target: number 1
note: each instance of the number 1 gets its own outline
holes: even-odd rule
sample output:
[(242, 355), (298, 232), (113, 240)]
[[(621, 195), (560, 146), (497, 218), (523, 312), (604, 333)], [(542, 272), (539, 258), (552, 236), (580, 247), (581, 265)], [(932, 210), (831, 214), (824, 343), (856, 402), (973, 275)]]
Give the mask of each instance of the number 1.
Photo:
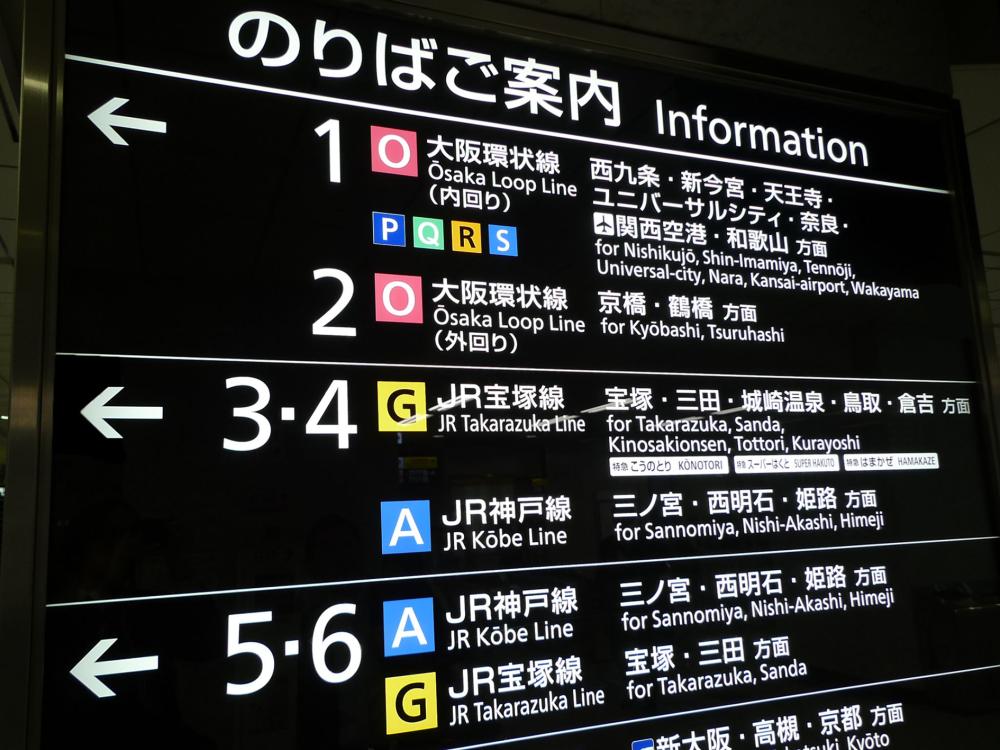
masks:
[(340, 125), (339, 120), (333, 119), (329, 119), (315, 129), (316, 134), (321, 137), (325, 135), (329, 135), (329, 149), (330, 183), (341, 183), (341, 160)]

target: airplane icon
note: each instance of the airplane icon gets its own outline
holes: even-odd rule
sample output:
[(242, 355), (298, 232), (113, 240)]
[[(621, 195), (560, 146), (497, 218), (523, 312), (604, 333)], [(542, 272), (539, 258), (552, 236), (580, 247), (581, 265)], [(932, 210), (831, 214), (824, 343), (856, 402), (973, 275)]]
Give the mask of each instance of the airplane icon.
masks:
[(608, 213), (594, 212), (594, 228), (595, 234), (603, 236), (610, 236), (614, 234), (614, 218), (612, 214)]

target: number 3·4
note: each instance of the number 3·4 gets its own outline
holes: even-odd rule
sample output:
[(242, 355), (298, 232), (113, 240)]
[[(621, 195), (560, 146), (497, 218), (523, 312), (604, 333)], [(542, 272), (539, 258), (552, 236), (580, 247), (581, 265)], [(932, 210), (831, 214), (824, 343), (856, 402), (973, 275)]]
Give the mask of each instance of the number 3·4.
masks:
[[(333, 380), (306, 423), (306, 435), (334, 435), (338, 437), (337, 445), (338, 449), (348, 449), (350, 445), (350, 436), (358, 434), (358, 426), (350, 423), (349, 415), (348, 384), (346, 380)], [(247, 440), (223, 439), (223, 447), (227, 450), (242, 452), (254, 451), (266, 445), (271, 437), (272, 429), (269, 419), (261, 413), (270, 403), (270, 391), (266, 383), (259, 379), (251, 377), (234, 377), (226, 379), (226, 388), (249, 388), (255, 392), (257, 398), (251, 405), (233, 408), (233, 417), (249, 420), (256, 425), (257, 431), (255, 436)], [(327, 424), (323, 420), (335, 400), (336, 421)]]

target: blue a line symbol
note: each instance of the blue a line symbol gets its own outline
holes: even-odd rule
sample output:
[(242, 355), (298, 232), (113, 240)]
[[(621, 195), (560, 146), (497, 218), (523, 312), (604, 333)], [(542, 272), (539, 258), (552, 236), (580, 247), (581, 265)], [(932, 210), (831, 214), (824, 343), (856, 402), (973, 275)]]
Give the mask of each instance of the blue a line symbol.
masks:
[(384, 657), (392, 657), (420, 653), (426, 653), (435, 651), (433, 598), (428, 598), (387, 601), (383, 603), (384, 645)]
[(410, 500), (408, 501), (382, 501), (381, 506), (381, 535), (383, 555), (431, 552), (430, 503), (426, 500)]

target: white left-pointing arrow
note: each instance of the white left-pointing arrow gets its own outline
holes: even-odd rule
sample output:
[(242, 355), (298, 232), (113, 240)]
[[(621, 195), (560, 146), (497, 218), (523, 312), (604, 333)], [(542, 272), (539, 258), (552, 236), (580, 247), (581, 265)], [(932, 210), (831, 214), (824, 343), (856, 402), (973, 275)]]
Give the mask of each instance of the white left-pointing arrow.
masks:
[(100, 640), (69, 672), (100, 699), (117, 695), (99, 678), (115, 675), (158, 670), (158, 656), (100, 661), (100, 659), (118, 639), (114, 638)]
[(159, 133), (167, 133), (167, 123), (162, 121), (139, 118), (116, 114), (118, 110), (130, 100), (125, 98), (116, 97), (111, 99), (89, 115), (88, 117), (113, 144), (123, 146), (129, 145), (125, 139), (117, 132), (116, 128), (120, 128)]
[(124, 387), (107, 387), (95, 398), (82, 409), (81, 413), (105, 438), (114, 439), (121, 439), (122, 435), (107, 422), (108, 419), (130, 419), (159, 420), (163, 419), (163, 408), (150, 406), (113, 406), (107, 405), (116, 395), (122, 391)]

